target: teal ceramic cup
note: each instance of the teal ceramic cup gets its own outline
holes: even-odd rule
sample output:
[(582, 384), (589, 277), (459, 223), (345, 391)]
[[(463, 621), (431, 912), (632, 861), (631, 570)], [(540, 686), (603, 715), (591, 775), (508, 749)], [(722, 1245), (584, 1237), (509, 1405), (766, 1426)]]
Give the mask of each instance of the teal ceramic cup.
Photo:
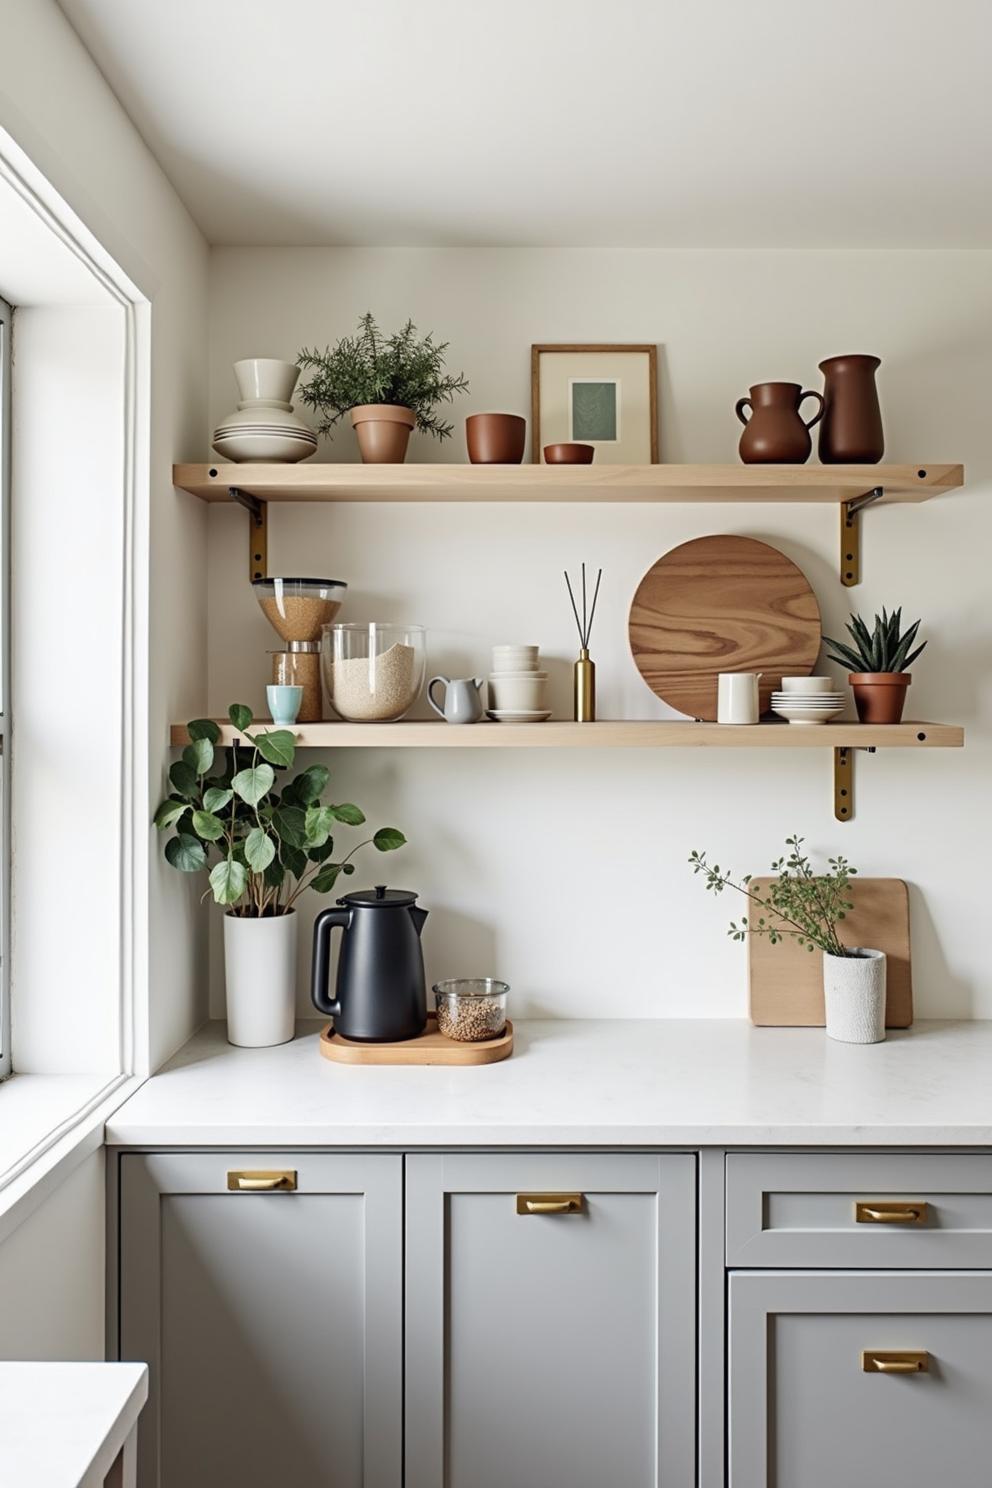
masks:
[(281, 685), (271, 684), (266, 687), (267, 702), (273, 722), (281, 727), (292, 727), (296, 722), (303, 696), (303, 687), (296, 685)]

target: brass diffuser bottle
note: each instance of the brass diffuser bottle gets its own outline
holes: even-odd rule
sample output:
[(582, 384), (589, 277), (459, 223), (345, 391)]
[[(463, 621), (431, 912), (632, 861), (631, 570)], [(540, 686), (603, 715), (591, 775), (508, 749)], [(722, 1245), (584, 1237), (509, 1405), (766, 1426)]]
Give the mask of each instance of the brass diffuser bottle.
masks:
[(574, 665), (573, 696), (575, 721), (584, 723), (596, 721), (596, 667), (589, 654), (589, 643), (602, 574), (602, 569), (598, 571), (591, 607), (587, 608), (586, 566), (584, 562), (581, 566), (582, 609), (581, 620), (567, 570), (564, 575), (578, 631), (580, 643), (580, 654)]

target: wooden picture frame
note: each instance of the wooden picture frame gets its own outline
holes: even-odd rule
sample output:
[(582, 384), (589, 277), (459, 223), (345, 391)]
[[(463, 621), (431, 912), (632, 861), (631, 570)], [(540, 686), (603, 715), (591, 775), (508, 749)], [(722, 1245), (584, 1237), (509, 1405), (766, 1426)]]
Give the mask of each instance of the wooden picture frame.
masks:
[[(629, 355), (646, 356), (648, 379), (649, 464), (659, 464), (659, 443), (657, 377), (658, 348), (656, 344), (636, 343), (539, 343), (531, 346), (531, 459), (533, 463), (541, 463), (543, 447), (547, 443), (556, 442), (560, 436), (545, 438), (541, 428), (541, 358), (547, 355), (576, 356), (601, 355), (605, 358)], [(646, 463), (642, 461), (610, 461), (606, 459), (599, 463)]]

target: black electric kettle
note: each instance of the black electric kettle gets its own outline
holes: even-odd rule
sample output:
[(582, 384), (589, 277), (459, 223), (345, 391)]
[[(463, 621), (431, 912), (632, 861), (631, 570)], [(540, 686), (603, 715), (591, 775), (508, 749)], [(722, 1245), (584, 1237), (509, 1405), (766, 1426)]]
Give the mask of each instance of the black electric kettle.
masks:
[[(428, 911), (416, 906), (416, 893), (382, 887), (346, 894), (337, 902), (341, 907), (322, 911), (314, 923), (311, 996), (319, 1012), (334, 1018), (335, 1032), (349, 1039), (373, 1042), (399, 1041), (416, 1037), (423, 1032), (427, 1022), (425, 978), (420, 936)], [(337, 926), (344, 930), (337, 971), (336, 1000), (328, 1000), (331, 931)]]

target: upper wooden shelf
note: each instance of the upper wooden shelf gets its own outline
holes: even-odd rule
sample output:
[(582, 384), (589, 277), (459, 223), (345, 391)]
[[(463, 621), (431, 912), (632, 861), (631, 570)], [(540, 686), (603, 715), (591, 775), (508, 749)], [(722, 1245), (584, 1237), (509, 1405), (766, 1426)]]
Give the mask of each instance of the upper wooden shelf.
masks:
[(863, 465), (859, 466), (698, 464), (555, 466), (540, 465), (488, 466), (465, 464), (418, 464), (370, 465), (350, 464), (184, 464), (173, 466), (174, 484), (206, 501), (227, 501), (232, 487), (265, 502), (395, 501), (400, 502), (709, 502), (846, 503), (880, 489), (883, 502), (919, 502), (963, 485), (964, 472), (961, 464)]
[[(442, 722), (418, 721), (387, 724), (328, 722), (300, 724), (294, 731), (298, 748), (378, 747), (395, 748), (444, 747), (575, 747), (592, 748), (643, 747), (738, 748), (742, 747), (827, 748), (921, 748), (962, 747), (965, 731), (958, 725), (909, 721), (897, 725), (871, 726), (849, 721), (814, 727), (799, 727), (775, 722), (746, 726), (675, 720), (615, 720), (581, 724), (569, 721), (513, 725), (485, 722), (469, 726), (451, 726)], [(186, 725), (172, 725), (171, 743), (179, 747), (189, 742)], [(221, 743), (228, 744), (242, 737), (227, 722), (221, 720)], [(275, 725), (260, 719), (252, 727), (252, 732), (264, 732)]]

